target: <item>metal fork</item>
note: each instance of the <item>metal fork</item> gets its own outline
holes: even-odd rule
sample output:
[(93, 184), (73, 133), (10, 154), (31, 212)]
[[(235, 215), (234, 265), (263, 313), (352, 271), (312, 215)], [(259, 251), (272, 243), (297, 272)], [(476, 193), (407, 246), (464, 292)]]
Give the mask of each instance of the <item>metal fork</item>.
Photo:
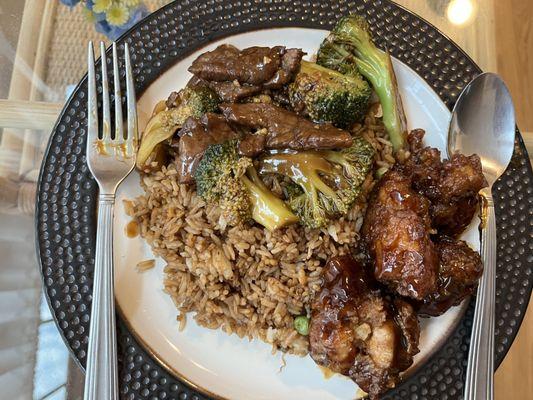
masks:
[(115, 111), (115, 133), (111, 135), (110, 101), (108, 85), (106, 56), (104, 44), (100, 42), (101, 58), (102, 86), (102, 132), (99, 137), (99, 128), (93, 44), (89, 41), (88, 50), (88, 132), (86, 154), (88, 166), (99, 186), (97, 230), (92, 302), (84, 395), (84, 400), (118, 400), (115, 304), (114, 299), (113, 254), (113, 216), (116, 188), (132, 170), (135, 164), (138, 133), (135, 92), (128, 43), (124, 47), (125, 57), (126, 92), (127, 104), (127, 128), (125, 136), (123, 126), (119, 68), (118, 64), (117, 47), (113, 42), (113, 64)]

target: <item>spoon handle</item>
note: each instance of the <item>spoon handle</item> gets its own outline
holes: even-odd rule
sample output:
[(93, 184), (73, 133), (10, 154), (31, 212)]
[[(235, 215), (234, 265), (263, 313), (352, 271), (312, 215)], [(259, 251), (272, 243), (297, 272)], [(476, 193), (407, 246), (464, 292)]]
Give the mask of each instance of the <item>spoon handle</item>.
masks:
[(465, 383), (465, 400), (493, 400), (494, 346), (495, 291), (496, 259), (496, 250), (497, 244), (494, 206), (490, 189), (482, 191), (482, 223), (480, 227), (481, 233), (481, 255), (484, 266), (484, 271), (478, 287), (474, 317)]

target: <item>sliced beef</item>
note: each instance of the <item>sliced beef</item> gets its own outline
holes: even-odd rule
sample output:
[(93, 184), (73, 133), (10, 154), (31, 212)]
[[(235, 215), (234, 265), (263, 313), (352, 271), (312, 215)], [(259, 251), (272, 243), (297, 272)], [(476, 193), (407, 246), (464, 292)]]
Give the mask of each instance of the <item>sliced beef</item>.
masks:
[(298, 70), (301, 59), (304, 54), (300, 49), (287, 49), (283, 46), (267, 47), (260, 47), (256, 46), (240, 50), (230, 44), (224, 44), (209, 52), (204, 53), (195, 60), (189, 68), (190, 72), (202, 79), (208, 81), (237, 81), (241, 84), (258, 85), (266, 85), (265, 88), (277, 88), (287, 83)]
[(194, 172), (205, 151), (209, 145), (223, 142), (232, 139), (237, 138), (238, 134), (231, 128), (222, 115), (207, 113), (200, 119), (190, 117), (185, 122), (181, 129), (178, 133), (179, 139), (173, 142), (173, 146), (178, 148), (176, 161), (177, 165), (177, 169), (180, 175), (179, 179), (180, 183), (192, 183)]
[(442, 314), (447, 311), (450, 307), (457, 305), (465, 298), (473, 293), (482, 274), (483, 270), (481, 259), (478, 253), (470, 248), (466, 242), (442, 236), (436, 245), (439, 257), (438, 291), (425, 298), (419, 310), (419, 314), (425, 316), (437, 316)]
[(436, 291), (437, 285), (438, 257), (430, 237), (429, 201), (411, 188), (411, 180), (400, 171), (392, 170), (386, 173), (376, 185), (371, 193), (362, 229), (362, 236), (365, 240), (368, 252), (373, 261), (374, 273), (375, 278), (400, 295), (419, 300)]
[(352, 145), (352, 138), (349, 132), (336, 128), (330, 124), (316, 124), (285, 109), (272, 104), (260, 103), (248, 103), (244, 104), (222, 104), (220, 107), (224, 115), (229, 122), (256, 129), (267, 128), (267, 133), (265, 145), (267, 149), (285, 149), (302, 150), (344, 148)]
[(370, 274), (357, 262), (350, 257), (336, 257), (329, 261), (322, 273), (323, 284), (312, 305), (309, 337), (311, 357), (320, 365), (350, 377), (373, 398), (395, 386), (399, 380), (399, 373), (412, 365), (414, 355), (418, 353), (419, 329), (418, 321), (412, 307), (403, 300), (392, 301), (384, 297)]
[(260, 154), (265, 148), (266, 136), (261, 134), (247, 134), (239, 141), (239, 154), (249, 157), (254, 157)]
[(192, 84), (202, 83), (212, 88), (224, 102), (236, 102), (248, 97), (253, 96), (262, 92), (280, 89), (292, 80), (299, 69), (301, 59), (304, 54), (301, 49), (287, 49), (283, 46), (267, 47), (252, 47), (240, 50), (231, 45), (226, 44), (218, 47), (214, 50), (200, 55), (192, 64), (188, 70), (196, 76), (191, 80)]
[(281, 66), (276, 72), (273, 77), (263, 84), (263, 88), (268, 89), (279, 89), (292, 80), (294, 76), (298, 71), (300, 66), (301, 59), (304, 54), (300, 49), (288, 49), (283, 53), (281, 60)]
[(207, 82), (207, 85), (216, 92), (223, 102), (229, 102), (233, 103), (258, 94), (262, 92), (262, 86), (245, 85), (247, 84), (242, 85), (235, 81), (232, 82)]
[(165, 104), (169, 109), (177, 106), (177, 101), (179, 97), (179, 92), (174, 91), (172, 92), (171, 92), (169, 96), (165, 102)]
[(232, 45), (224, 44), (219, 46), (214, 50), (202, 54), (190, 64), (189, 71), (202, 79), (209, 81), (231, 81), (236, 80), (241, 83), (245, 83), (253, 85), (261, 84), (271, 79), (281, 66), (281, 58), (286, 49), (280, 45), (272, 48), (255, 46), (241, 50)]

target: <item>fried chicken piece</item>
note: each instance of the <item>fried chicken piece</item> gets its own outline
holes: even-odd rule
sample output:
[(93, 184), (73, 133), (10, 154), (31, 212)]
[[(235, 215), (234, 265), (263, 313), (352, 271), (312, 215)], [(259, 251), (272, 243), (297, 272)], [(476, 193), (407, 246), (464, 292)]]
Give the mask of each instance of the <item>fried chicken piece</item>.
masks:
[(430, 207), (430, 212), (432, 220), (432, 226), (440, 232), (441, 234), (456, 237), (469, 225), (477, 210), (479, 205), (478, 196), (469, 196), (448, 202), (440, 201), (433, 201)]
[(468, 225), (475, 214), (478, 204), (478, 192), (488, 184), (483, 176), (480, 158), (476, 155), (467, 156), (460, 154), (455, 154), (448, 160), (441, 161), (439, 150), (429, 147), (422, 147), (422, 140), (425, 132), (420, 129), (415, 129), (407, 136), (412, 155), (404, 164), (398, 167), (401, 171), (412, 179), (412, 185), (415, 190), (429, 199), (431, 203), (430, 212), (433, 228), (446, 235), (457, 237)]
[(461, 154), (455, 154), (448, 160), (444, 160), (442, 164), (442, 168), (435, 194), (427, 194), (432, 204), (430, 210), (432, 217), (432, 226), (442, 234), (456, 237), (467, 227), (477, 211), (478, 205), (478, 192), (487, 185), (485, 178), (482, 172), (481, 161), (477, 155), (466, 156)]
[(438, 290), (426, 298), (419, 309), (419, 314), (425, 316), (437, 316), (442, 314), (447, 311), (450, 307), (457, 305), (465, 298), (473, 293), (482, 274), (483, 268), (480, 256), (477, 252), (471, 249), (466, 242), (442, 236), (436, 245), (439, 256), (439, 263)]
[(362, 230), (362, 236), (365, 240), (368, 252), (373, 261), (374, 275), (377, 280), (399, 294), (417, 300), (421, 300), (431, 293), (435, 292), (437, 285), (438, 257), (430, 237), (429, 203), (427, 199), (415, 192), (411, 187), (411, 180), (398, 170), (391, 170), (384, 175), (376, 185), (371, 193)]
[(188, 85), (195, 85), (199, 84), (206, 85), (213, 89), (223, 101), (232, 103), (265, 91), (281, 89), (292, 80), (299, 69), (301, 60), (305, 53), (300, 49), (287, 49), (283, 46), (276, 46), (271, 48), (254, 46), (241, 50), (229, 44), (222, 44), (212, 51), (201, 54), (191, 65), (189, 71), (195, 75)]
[(310, 353), (315, 362), (332, 370), (350, 377), (373, 398), (396, 385), (399, 381), (399, 374), (412, 364), (413, 356), (418, 353), (419, 327), (417, 318), (411, 306), (405, 301), (397, 299), (392, 302), (383, 297), (371, 275), (367, 273), (361, 265), (349, 256), (332, 258), (323, 270), (323, 284), (312, 305), (312, 311), (309, 336), (310, 342)]

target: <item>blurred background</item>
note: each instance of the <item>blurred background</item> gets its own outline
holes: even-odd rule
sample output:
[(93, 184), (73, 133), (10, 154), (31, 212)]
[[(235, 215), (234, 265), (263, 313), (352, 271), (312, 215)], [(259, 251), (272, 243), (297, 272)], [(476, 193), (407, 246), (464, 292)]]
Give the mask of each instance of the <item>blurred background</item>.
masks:
[[(169, 2), (164, 0), (0, 0), (0, 399), (22, 399), (49, 400), (82, 399), (83, 374), (70, 356), (60, 336), (43, 294), (35, 252), (33, 219), (36, 183), (43, 154), (51, 130), (60, 111), (73, 88), (86, 72), (86, 45), (89, 40), (111, 42), (142, 18)], [(461, 46), (486, 71), (495, 71), (504, 77), (514, 98), (518, 123), (531, 155), (533, 148), (533, 22), (533, 0), (400, 0), (399, 3), (428, 20)], [(496, 399), (533, 399), (533, 312), (530, 307), (518, 336), (496, 376)]]

